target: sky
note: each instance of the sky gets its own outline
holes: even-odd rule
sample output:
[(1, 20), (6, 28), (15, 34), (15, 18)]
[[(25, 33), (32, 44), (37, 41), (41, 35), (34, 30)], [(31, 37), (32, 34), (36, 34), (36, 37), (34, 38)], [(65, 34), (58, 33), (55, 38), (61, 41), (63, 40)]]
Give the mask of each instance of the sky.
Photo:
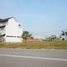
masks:
[(47, 37), (51, 35), (58, 35), (60, 34), (62, 30), (67, 30), (67, 0), (0, 0), (0, 18), (2, 18), (15, 17), (15, 19), (22, 25), (24, 32), (25, 30), (28, 31), (34, 35), (32, 36), (39, 37), (43, 37), (43, 38)]

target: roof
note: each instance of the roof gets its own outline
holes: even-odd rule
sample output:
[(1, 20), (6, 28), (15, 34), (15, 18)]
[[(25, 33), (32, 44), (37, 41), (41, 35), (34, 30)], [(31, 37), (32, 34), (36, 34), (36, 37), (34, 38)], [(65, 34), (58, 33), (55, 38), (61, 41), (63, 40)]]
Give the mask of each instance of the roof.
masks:
[(0, 19), (0, 23), (9, 22), (7, 21), (13, 17), (8, 17), (10, 18)]

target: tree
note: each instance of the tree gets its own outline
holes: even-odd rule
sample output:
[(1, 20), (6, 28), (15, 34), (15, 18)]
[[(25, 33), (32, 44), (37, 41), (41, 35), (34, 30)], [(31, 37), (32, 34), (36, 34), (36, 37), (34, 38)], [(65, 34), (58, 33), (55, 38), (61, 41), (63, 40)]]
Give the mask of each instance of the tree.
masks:
[(64, 36), (65, 36), (66, 41), (67, 39), (67, 31), (62, 31), (61, 35)]
[(25, 39), (33, 37), (32, 36), (32, 34), (31, 34), (27, 31), (23, 31), (22, 38)]
[(57, 36), (56, 38), (56, 35), (52, 35), (46, 39), (53, 41), (51, 40), (56, 40)]

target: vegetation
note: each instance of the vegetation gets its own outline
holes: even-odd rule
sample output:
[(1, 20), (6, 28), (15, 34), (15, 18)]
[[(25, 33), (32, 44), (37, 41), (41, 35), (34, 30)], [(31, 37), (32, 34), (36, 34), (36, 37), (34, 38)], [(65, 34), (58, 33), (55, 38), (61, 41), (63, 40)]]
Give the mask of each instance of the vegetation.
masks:
[(55, 35), (51, 35), (50, 37), (46, 38), (46, 40), (50, 40), (51, 41), (56, 40), (60, 40), (60, 38)]
[(67, 31), (62, 31), (61, 35), (61, 37), (64, 36), (66, 37), (61, 39), (64, 40), (66, 39), (67, 41)]
[(59, 41), (54, 40), (56, 41), (36, 41), (25, 43), (0, 43), (0, 48), (17, 48), (30, 49), (67, 49), (67, 41), (63, 41), (57, 40)]
[(31, 35), (28, 31), (24, 31), (22, 35), (22, 37), (23, 39), (32, 38), (32, 33)]
[(8, 43), (0, 42), (0, 48), (16, 48), (29, 49), (67, 49), (67, 40), (65, 40), (66, 39), (60, 40), (61, 37), (62, 39), (62, 36), (66, 36), (64, 37), (67, 39), (67, 32), (66, 31), (62, 31), (61, 36), (60, 37), (55, 36), (57, 35), (52, 35), (45, 40), (35, 40), (33, 39), (32, 34), (31, 35), (28, 31), (24, 31), (22, 35), (23, 39), (25, 40), (29, 38), (32, 38), (33, 40), (34, 41), (29, 42), (17, 43)]

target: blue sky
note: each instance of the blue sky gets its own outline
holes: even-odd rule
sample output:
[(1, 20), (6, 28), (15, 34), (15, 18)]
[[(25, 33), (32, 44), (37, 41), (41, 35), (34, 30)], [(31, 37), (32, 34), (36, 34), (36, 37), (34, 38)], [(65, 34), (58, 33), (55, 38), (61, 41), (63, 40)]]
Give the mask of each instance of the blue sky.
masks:
[(67, 0), (0, 0), (0, 18), (15, 17), (17, 21), (21, 23), (23, 27), (23, 29), (29, 31), (35, 36), (40, 36), (45, 37), (56, 34), (57, 35), (59, 35), (60, 34), (62, 30), (67, 30)]

